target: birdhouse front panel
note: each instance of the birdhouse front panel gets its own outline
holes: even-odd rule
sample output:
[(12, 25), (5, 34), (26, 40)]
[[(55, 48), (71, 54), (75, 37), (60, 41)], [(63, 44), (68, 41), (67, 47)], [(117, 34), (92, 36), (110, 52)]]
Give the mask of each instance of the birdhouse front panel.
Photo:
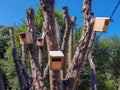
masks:
[(43, 47), (43, 41), (42, 37), (38, 37), (40, 38), (37, 38), (37, 46), (39, 46)]
[(20, 43), (21, 45), (25, 44), (25, 40), (26, 42), (25, 37), (26, 37), (25, 32), (21, 32), (20, 34), (19, 32)]
[(64, 56), (62, 52), (63, 51), (50, 51), (49, 54), (49, 58), (50, 62), (49, 60), (50, 68), (52, 70), (59, 70), (63, 69), (64, 61)]
[(53, 57), (52, 59), (51, 57), (50, 68), (52, 70), (59, 70), (63, 69), (63, 58), (59, 57)]
[(98, 17), (96, 18), (95, 19), (93, 29), (95, 31), (102, 32), (106, 32), (108, 27), (108, 25), (111, 20), (110, 18), (102, 18)]
[(25, 37), (26, 41), (26, 44), (33, 44), (33, 36), (32, 32), (26, 32), (26, 39)]

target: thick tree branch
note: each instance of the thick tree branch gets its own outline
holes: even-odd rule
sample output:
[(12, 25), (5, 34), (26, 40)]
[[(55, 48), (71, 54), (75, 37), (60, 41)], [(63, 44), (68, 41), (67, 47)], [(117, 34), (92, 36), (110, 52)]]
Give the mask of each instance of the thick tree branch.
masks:
[[(59, 50), (57, 41), (56, 37), (57, 39), (55, 28), (55, 21), (54, 6), (54, 2), (56, 1), (52, 0), (40, 0), (42, 9), (43, 10), (44, 20), (43, 26), (44, 32), (47, 32), (46, 36), (47, 46), (48, 51), (55, 51)], [(50, 74), (50, 90), (62, 90), (61, 87), (62, 89), (62, 84), (60, 76), (60, 71), (55, 71), (49, 70)]]
[(15, 65), (18, 77), (20, 86), (20, 90), (24, 90), (24, 80), (22, 75), (22, 71), (20, 66), (18, 57), (16, 48), (14, 38), (13, 29), (11, 27), (9, 31), (10, 35), (11, 42), (12, 52), (13, 58)]
[(63, 14), (66, 26), (64, 36), (63, 35), (62, 47), (61, 48), (65, 56), (67, 55), (67, 49), (69, 36), (71, 27), (71, 23), (72, 23), (68, 12), (68, 8), (67, 7), (63, 7)]
[(41, 70), (42, 72), (41, 67), (41, 63), (38, 59), (38, 56), (36, 43), (36, 39), (34, 31), (34, 10), (31, 8), (26, 11), (27, 23), (28, 29), (27, 27), (27, 32), (31, 32), (32, 34), (33, 40), (33, 44), (29, 44), (30, 55), (30, 59), (32, 72), (33, 79), (34, 83), (32, 88), (33, 90), (36, 89), (40, 89), (42, 87), (43, 89), (43, 83), (41, 82), (42, 78)]
[(76, 18), (77, 17), (73, 16), (71, 22), (72, 20), (72, 25), (71, 26), (69, 38), (68, 45), (68, 66), (69, 68), (73, 57), (73, 32), (76, 20)]
[[(66, 25), (65, 32), (64, 32), (63, 41), (62, 41), (62, 47), (61, 48), (64, 54), (65, 57), (65, 60), (64, 60), (64, 67), (62, 72), (63, 79), (65, 77), (65, 74), (66, 74), (66, 60), (67, 58), (66, 57), (67, 57), (67, 51), (68, 51), (68, 42), (70, 37), (70, 31), (72, 35), (73, 29), (76, 20), (76, 17), (73, 17), (73, 20), (71, 20), (70, 16), (69, 17), (68, 8), (67, 7), (63, 7), (63, 16), (64, 16), (64, 20)], [(68, 56), (68, 63), (70, 58), (71, 58), (71, 56), (70, 57)], [(71, 50), (70, 53), (68, 55), (73, 54), (71, 53)], [(72, 38), (72, 37), (71, 37)], [(72, 42), (71, 43), (72, 43)], [(70, 46), (71, 47), (71, 46)], [(69, 50), (70, 50), (70, 49)], [(69, 64), (69, 63), (68, 64)]]
[(89, 52), (88, 59), (91, 69), (91, 82), (92, 90), (97, 90), (96, 83), (96, 74), (95, 65), (93, 61), (93, 58), (91, 52)]
[(90, 49), (93, 42), (94, 41), (91, 41), (94, 35), (93, 36), (92, 29), (92, 20), (94, 19), (93, 14), (91, 11), (91, 0), (84, 0), (83, 7), (83, 11), (84, 25), (84, 29), (83, 33), (79, 42), (75, 53), (73, 59), (72, 63), (69, 69), (68, 70), (67, 74), (65, 79), (68, 81), (69, 81), (69, 85), (68, 86), (70, 90), (75, 90), (77, 83), (78, 80), (80, 76), (79, 73), (83, 70), (86, 58), (88, 54)]

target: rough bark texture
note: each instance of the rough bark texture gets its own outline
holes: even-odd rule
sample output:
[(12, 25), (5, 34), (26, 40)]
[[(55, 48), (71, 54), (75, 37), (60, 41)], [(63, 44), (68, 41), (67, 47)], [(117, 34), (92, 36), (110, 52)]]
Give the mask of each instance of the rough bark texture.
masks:
[(24, 89), (26, 90), (30, 88), (31, 86), (32, 88), (32, 79), (29, 75), (26, 68), (26, 56), (25, 49), (25, 45), (20, 46), (22, 47), (22, 71), (23, 75), (26, 80), (26, 84)]
[(91, 0), (84, 0), (83, 5), (83, 10), (84, 26), (84, 30), (80, 40), (77, 46), (77, 48), (74, 55), (72, 63), (69, 69), (68, 70), (66, 77), (65, 78), (67, 83), (68, 81), (68, 86), (66, 87), (69, 87), (69, 90), (75, 90), (78, 80), (80, 76), (81, 71), (83, 71), (86, 58), (88, 54), (93, 42), (92, 40), (94, 36), (93, 32), (92, 31), (92, 24), (93, 18), (94, 20), (93, 13), (91, 11)]
[(96, 83), (96, 74), (95, 65), (93, 61), (93, 58), (91, 52), (89, 52), (88, 59), (91, 69), (91, 86), (92, 90), (97, 90)]
[(67, 7), (63, 7), (63, 13), (64, 19), (66, 26), (64, 34), (62, 43), (62, 47), (61, 48), (65, 56), (67, 55), (67, 51), (68, 47), (67, 49), (68, 45), (69, 35), (70, 35), (71, 23), (72, 23), (68, 12), (68, 8)]
[(0, 90), (5, 90), (4, 84), (2, 74), (1, 68), (0, 70)]
[(69, 68), (73, 57), (73, 32), (76, 20), (76, 17), (72, 17), (72, 22), (70, 32), (68, 44), (68, 66)]
[[(43, 10), (44, 20), (43, 26), (44, 32), (47, 32), (46, 37), (48, 51), (56, 51), (58, 50), (58, 46), (55, 28), (55, 22), (54, 7), (54, 2), (56, 1), (52, 0), (40, 0), (42, 9)], [(50, 90), (62, 90), (61, 87), (62, 89), (61, 83), (62, 85), (60, 75), (60, 71), (55, 71), (49, 70), (50, 74)]]
[(38, 89), (38, 90), (42, 88), (43, 88), (43, 83), (41, 82), (42, 78), (41, 70), (42, 72), (41, 67), (41, 63), (38, 59), (38, 56), (36, 43), (36, 39), (34, 31), (34, 11), (31, 7), (30, 9), (28, 9), (26, 13), (27, 21), (27, 27), (28, 25), (27, 31), (31, 31), (33, 35), (33, 44), (29, 44), (30, 56), (31, 67), (32, 71), (33, 81), (33, 85), (32, 89), (34, 90)]
[(15, 44), (14, 38), (13, 29), (11, 27), (9, 31), (10, 35), (11, 43), (12, 51), (13, 59), (15, 64), (16, 70), (18, 77), (20, 86), (20, 90), (24, 90), (24, 82), (22, 74), (22, 71), (20, 66), (18, 57)]
[[(64, 62), (64, 67), (62, 72), (61, 72), (62, 74), (62, 78), (64, 78), (66, 73), (66, 68), (67, 68), (66, 64), (67, 56), (68, 47), (68, 43), (70, 36), (70, 32), (72, 35), (71, 29), (73, 31), (74, 24), (76, 20), (76, 17), (74, 17), (73, 22), (71, 19), (69, 15), (68, 8), (67, 7), (63, 7), (63, 13), (64, 19), (66, 26), (64, 34), (62, 43), (62, 47), (61, 48), (63, 52), (65, 57)], [(69, 57), (68, 55), (68, 61), (69, 59), (70, 57), (71, 59), (71, 56)], [(69, 55), (71, 54), (70, 52)], [(70, 50), (69, 49), (69, 51), (70, 51)]]
[(35, 36), (34, 31), (34, 10), (31, 8), (26, 11), (27, 23), (27, 31), (31, 31), (33, 34), (33, 44), (30, 44), (29, 47), (30, 53), (29, 51), (30, 56), (30, 60), (32, 73), (33, 80), (35, 81), (36, 77), (36, 64), (38, 64), (37, 51), (36, 53), (37, 50), (36, 45), (35, 38), (34, 34)]
[(39, 59), (40, 69), (41, 70), (39, 74), (38, 72), (40, 80), (39, 78), (38, 80), (40, 86), (40, 90), (45, 90), (46, 88), (44, 84), (43, 71), (43, 66), (44, 54), (44, 47), (39, 47), (39, 57), (38, 55)]
[(55, 23), (56, 33), (58, 46), (58, 49), (61, 50), (61, 30), (60, 25), (59, 27), (56, 17), (55, 19)]
[(120, 90), (120, 86), (119, 84), (118, 90)]

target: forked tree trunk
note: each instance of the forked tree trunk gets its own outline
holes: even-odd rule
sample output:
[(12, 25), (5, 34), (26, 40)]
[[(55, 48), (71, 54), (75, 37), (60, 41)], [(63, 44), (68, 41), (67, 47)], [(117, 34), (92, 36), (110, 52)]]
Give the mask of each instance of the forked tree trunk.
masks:
[[(63, 52), (65, 57), (63, 70), (62, 71), (62, 77), (64, 78), (66, 74), (67, 67), (66, 63), (67, 61), (66, 60), (68, 59), (68, 66), (69, 64), (69, 62), (71, 58), (72, 52), (71, 48), (72, 50), (72, 40), (69, 39), (72, 38), (72, 35), (71, 36), (69, 35), (74, 33), (71, 32), (73, 32), (73, 28), (76, 20), (76, 16), (75, 18), (74, 16), (72, 21), (69, 15), (68, 8), (67, 7), (63, 7), (63, 13), (64, 19), (66, 26), (64, 34), (62, 43), (62, 47), (61, 48)], [(69, 46), (69, 52), (68, 49), (68, 42), (69, 40), (69, 44), (70, 48)], [(67, 51), (68, 53), (68, 58), (67, 57)]]
[(84, 68), (85, 61), (91, 47), (93, 42), (92, 40), (94, 35), (93, 36), (92, 29), (93, 25), (92, 27), (93, 22), (92, 24), (93, 18), (94, 20), (93, 13), (91, 11), (91, 0), (84, 0), (83, 7), (83, 11), (84, 25), (84, 29), (83, 33), (79, 42), (73, 58), (72, 65), (71, 63), (70, 69), (69, 67), (65, 80), (66, 78), (66, 80), (69, 84), (68, 83), (69, 90), (75, 90), (77, 86), (77, 82), (78, 82), (80, 76), (80, 72), (84, 69), (83, 66)]
[(28, 9), (26, 13), (27, 21), (27, 27), (28, 25), (27, 31), (28, 31), (32, 32), (33, 38), (33, 44), (29, 44), (30, 56), (31, 67), (32, 71), (33, 81), (33, 85), (32, 89), (34, 90), (38, 89), (39, 90), (41, 87), (41, 77), (42, 77), (41, 73), (42, 69), (40, 65), (41, 62), (39, 62), (38, 57), (37, 48), (36, 43), (36, 39), (34, 31), (34, 11), (31, 7), (30, 9)]
[(24, 80), (22, 74), (22, 72), (19, 61), (16, 48), (14, 38), (13, 29), (11, 27), (9, 31), (10, 35), (11, 43), (12, 51), (13, 59), (15, 64), (16, 70), (17, 73), (20, 86), (20, 90), (24, 90)]
[[(54, 2), (56, 1), (52, 0), (40, 0), (43, 12), (44, 17), (44, 21), (43, 26), (44, 32), (47, 32), (46, 37), (48, 51), (57, 51), (58, 49), (58, 45), (57, 41), (56, 37), (57, 39), (55, 28), (55, 21), (54, 6)], [(62, 88), (61, 84), (62, 85), (61, 79), (60, 76), (61, 78), (60, 73), (60, 71), (57, 71), (49, 70), (50, 74), (50, 90), (63, 90), (60, 88)]]

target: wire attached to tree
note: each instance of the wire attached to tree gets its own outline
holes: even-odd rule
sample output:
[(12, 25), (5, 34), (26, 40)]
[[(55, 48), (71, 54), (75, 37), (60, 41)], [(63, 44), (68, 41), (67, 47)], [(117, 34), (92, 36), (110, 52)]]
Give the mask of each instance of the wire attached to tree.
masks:
[(120, 0), (119, 0), (118, 4), (117, 4), (112, 13), (110, 17), (111, 18), (112, 18), (116, 11), (120, 3)]

